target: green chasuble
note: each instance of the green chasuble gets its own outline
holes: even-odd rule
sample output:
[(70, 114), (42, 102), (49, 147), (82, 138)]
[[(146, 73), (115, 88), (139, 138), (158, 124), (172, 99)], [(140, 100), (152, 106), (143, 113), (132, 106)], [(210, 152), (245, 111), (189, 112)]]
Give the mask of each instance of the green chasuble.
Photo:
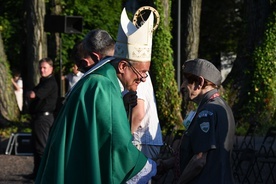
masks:
[(54, 184), (93, 184), (124, 183), (135, 175), (143, 168), (146, 163), (147, 159), (132, 143), (132, 137), (130, 131), (130, 127), (124, 107), (120, 89), (115, 69), (110, 63), (108, 63), (83, 78), (77, 83), (57, 117), (50, 135), (35, 183)]

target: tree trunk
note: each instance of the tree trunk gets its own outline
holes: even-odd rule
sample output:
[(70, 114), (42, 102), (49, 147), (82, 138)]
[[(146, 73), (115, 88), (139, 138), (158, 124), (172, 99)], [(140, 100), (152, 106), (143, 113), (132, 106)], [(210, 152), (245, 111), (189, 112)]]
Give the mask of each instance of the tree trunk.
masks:
[(25, 80), (24, 84), (26, 87), (25, 89), (29, 90), (33, 88), (39, 81), (40, 76), (38, 68), (38, 61), (44, 57), (47, 57), (47, 47), (46, 34), (44, 31), (44, 24), (45, 6), (45, 2), (42, 0), (25, 0), (25, 4), (27, 8), (27, 13), (26, 18), (27, 22), (26, 26), (27, 36), (27, 62), (26, 60), (28, 70), (26, 79)]
[[(63, 76), (63, 71), (62, 54), (61, 56), (62, 48), (62, 34), (64, 33), (50, 33), (50, 37), (48, 37), (48, 49), (49, 53), (51, 53), (50, 57), (58, 63), (58, 66), (59, 72), (56, 76), (57, 80), (58, 79), (59, 85), (59, 93), (61, 97), (64, 97), (66, 91), (65, 90), (65, 81), (60, 79)], [(61, 2), (62, 4), (61, 0), (51, 0), (51, 4), (50, 9), (51, 11), (51, 15), (61, 15), (62, 11)]]
[(0, 33), (0, 73), (1, 71), (0, 80), (0, 87), (1, 85), (0, 92), (0, 127), (3, 127), (3, 124), (7, 123), (9, 121), (18, 121), (19, 119), (20, 114), (19, 107), (18, 107), (11, 80), (12, 76), (10, 74), (9, 64), (8, 64), (4, 49), (3, 40), (2, 41), (1, 31)]
[(256, 68), (254, 63), (252, 59), (252, 55), (256, 47), (260, 42), (261, 38), (262, 39), (265, 28), (265, 24), (267, 20), (269, 12), (269, 0), (257, 0), (253, 1), (249, 0), (244, 1), (244, 17), (246, 24), (245, 28), (244, 35), (241, 36), (241, 40), (238, 51), (237, 58), (234, 63), (232, 70), (224, 84), (229, 94), (229, 98), (230, 106), (232, 106), (233, 112), (237, 121), (243, 119), (248, 122), (248, 116), (252, 116), (251, 118), (254, 119), (254, 117), (250, 114), (246, 113), (246, 108), (248, 108), (249, 102), (248, 95), (252, 89), (250, 81), (252, 80), (252, 75)]
[[(201, 10), (202, 0), (189, 0), (187, 1), (181, 1), (181, 33), (181, 57), (180, 66), (182, 66), (186, 60), (191, 59), (197, 58), (198, 57), (198, 53), (200, 40), (200, 22)], [(181, 112), (182, 116), (182, 117), (186, 117), (187, 111), (191, 110), (190, 106), (193, 107), (193, 105), (188, 105), (192, 103), (190, 103), (185, 96), (182, 96)], [(180, 83), (182, 83), (181, 69), (180, 72)]]
[(185, 8), (182, 9), (182, 15), (183, 19), (182, 24), (183, 22), (182, 30), (183, 34), (182, 40), (184, 53), (182, 55), (182, 60), (183, 62), (189, 59), (193, 59), (198, 57), (198, 52), (200, 39), (200, 24), (201, 8), (202, 0), (190, 0), (188, 1), (182, 1), (183, 5), (181, 6)]

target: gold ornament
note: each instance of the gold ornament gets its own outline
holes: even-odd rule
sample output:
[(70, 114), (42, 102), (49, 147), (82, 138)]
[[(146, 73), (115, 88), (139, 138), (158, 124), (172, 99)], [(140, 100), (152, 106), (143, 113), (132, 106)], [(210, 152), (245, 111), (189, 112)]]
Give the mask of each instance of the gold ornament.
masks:
[(138, 28), (142, 26), (145, 21), (146, 21), (148, 16), (149, 16), (150, 12), (154, 12), (153, 13), (155, 17), (153, 31), (156, 30), (159, 24), (160, 20), (160, 16), (157, 10), (150, 6), (142, 6), (144, 7), (140, 7), (135, 13), (133, 19), (133, 24)]

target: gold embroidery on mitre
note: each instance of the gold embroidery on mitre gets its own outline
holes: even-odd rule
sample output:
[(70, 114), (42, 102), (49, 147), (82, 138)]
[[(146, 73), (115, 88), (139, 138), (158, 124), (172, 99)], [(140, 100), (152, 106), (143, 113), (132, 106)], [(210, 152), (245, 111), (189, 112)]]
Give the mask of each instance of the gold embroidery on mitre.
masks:
[(151, 61), (152, 38), (153, 30), (153, 22), (154, 18), (152, 12), (150, 15), (143, 25), (138, 29), (131, 21), (130, 22), (127, 15), (125, 10), (124, 8), (121, 14), (121, 21), (118, 32), (117, 41), (115, 47), (115, 52), (114, 56), (117, 57), (142, 62), (146, 62)]

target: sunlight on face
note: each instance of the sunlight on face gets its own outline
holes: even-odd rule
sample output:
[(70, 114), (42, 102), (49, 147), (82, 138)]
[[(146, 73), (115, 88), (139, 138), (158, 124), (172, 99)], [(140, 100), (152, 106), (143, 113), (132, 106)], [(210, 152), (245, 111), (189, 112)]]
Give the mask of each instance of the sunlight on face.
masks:
[(131, 91), (136, 91), (138, 86), (140, 82), (144, 82), (146, 81), (147, 73), (149, 70), (150, 66), (150, 62), (131, 62), (131, 66), (130, 64), (127, 70), (129, 71), (126, 74), (126, 84), (125, 88)]
[(47, 77), (51, 75), (53, 71), (53, 67), (46, 62), (42, 62), (39, 67), (41, 76), (43, 77)]

